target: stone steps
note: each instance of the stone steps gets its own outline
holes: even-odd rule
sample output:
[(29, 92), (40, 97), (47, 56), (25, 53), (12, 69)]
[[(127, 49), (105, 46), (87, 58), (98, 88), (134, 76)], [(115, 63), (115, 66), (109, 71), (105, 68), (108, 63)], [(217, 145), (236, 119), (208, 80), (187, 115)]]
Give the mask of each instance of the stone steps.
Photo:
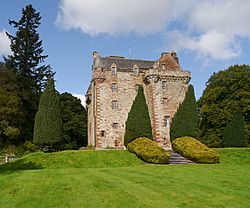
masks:
[(173, 151), (174, 150), (169, 150), (170, 155), (170, 159), (169, 164), (194, 164), (196, 163), (192, 161)]

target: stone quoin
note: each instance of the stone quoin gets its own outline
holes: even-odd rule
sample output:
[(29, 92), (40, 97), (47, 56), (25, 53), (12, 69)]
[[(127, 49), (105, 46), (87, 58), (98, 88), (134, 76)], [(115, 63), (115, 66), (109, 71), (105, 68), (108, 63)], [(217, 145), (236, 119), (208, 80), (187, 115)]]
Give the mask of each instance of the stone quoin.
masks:
[(137, 94), (138, 85), (143, 85), (145, 96), (149, 111), (154, 139), (160, 145), (167, 149), (171, 149), (169, 130), (172, 119), (179, 105), (184, 100), (185, 94), (188, 88), (188, 84), (191, 78), (191, 73), (182, 69), (175, 51), (162, 53), (160, 58), (156, 61), (129, 59), (123, 57), (117, 56), (101, 57), (97, 52), (93, 52), (92, 79), (86, 94), (86, 103), (88, 114), (88, 145), (92, 145), (97, 149), (115, 148), (120, 149), (124, 148), (125, 123), (133, 102)]

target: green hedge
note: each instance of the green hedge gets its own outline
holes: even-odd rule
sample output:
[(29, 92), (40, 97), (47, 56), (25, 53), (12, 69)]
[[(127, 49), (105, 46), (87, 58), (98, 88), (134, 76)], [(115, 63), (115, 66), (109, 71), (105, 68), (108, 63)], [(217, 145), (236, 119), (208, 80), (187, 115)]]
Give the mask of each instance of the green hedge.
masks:
[(137, 155), (137, 157), (144, 161), (148, 163), (161, 164), (168, 164), (169, 162), (170, 156), (169, 152), (166, 151), (156, 143), (156, 142), (144, 137), (141, 137), (129, 143), (128, 146), (127, 145), (129, 151)]
[(174, 151), (191, 160), (198, 163), (210, 163), (208, 164), (215, 163), (219, 163), (220, 158), (218, 153), (214, 150), (208, 147), (195, 139), (191, 137), (182, 137), (174, 140), (172, 144), (172, 147)]

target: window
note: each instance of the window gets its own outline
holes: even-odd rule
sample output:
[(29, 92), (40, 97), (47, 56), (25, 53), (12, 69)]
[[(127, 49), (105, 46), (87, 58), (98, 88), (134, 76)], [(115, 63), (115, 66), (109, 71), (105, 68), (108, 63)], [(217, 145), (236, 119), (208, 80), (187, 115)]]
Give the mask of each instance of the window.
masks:
[(113, 110), (117, 110), (118, 108), (118, 104), (117, 100), (112, 100), (112, 108)]
[(139, 86), (141, 85), (137, 84), (135, 86), (135, 91), (138, 92), (139, 88)]
[(103, 129), (101, 132), (101, 137), (104, 137), (105, 135), (105, 131)]
[(162, 81), (162, 90), (166, 89), (167, 88), (167, 84), (166, 81)]
[(167, 98), (163, 98), (162, 100), (162, 104), (165, 106), (167, 106), (168, 100)]
[(118, 88), (117, 83), (112, 83), (111, 88), (112, 92), (117, 92), (118, 90)]
[(136, 64), (133, 68), (133, 72), (134, 76), (138, 76), (139, 72), (139, 69)]
[(170, 116), (164, 116), (164, 126), (167, 126), (165, 127), (170, 128)]
[(165, 70), (166, 68), (165, 64), (162, 64), (162, 70)]
[(118, 123), (113, 123), (112, 127), (115, 129), (119, 128), (118, 127)]
[(117, 68), (115, 64), (113, 63), (111, 66), (111, 73), (113, 76), (117, 74)]

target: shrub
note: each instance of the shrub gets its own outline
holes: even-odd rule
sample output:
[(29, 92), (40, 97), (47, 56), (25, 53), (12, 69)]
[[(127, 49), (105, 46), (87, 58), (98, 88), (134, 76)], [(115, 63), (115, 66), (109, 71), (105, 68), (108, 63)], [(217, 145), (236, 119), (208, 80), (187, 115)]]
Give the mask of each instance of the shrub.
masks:
[(142, 138), (137, 138), (137, 139), (129, 143), (128, 146), (127, 145), (129, 151), (137, 155), (137, 157), (144, 161), (148, 163), (162, 164), (166, 164), (169, 163), (170, 156), (169, 152), (166, 151), (156, 143), (156, 142), (144, 137), (140, 137)]
[(152, 134), (152, 130), (150, 118), (148, 108), (144, 94), (143, 88), (144, 87), (140, 86), (136, 97), (132, 105), (130, 112), (128, 113), (128, 117), (126, 123), (126, 128), (124, 138), (124, 142), (125, 146), (127, 146), (129, 142), (130, 142), (140, 137), (146, 137), (150, 139), (154, 138), (153, 137)]
[(185, 157), (195, 162), (200, 163), (219, 163), (219, 158), (220, 160), (219, 154), (214, 150), (208, 147), (197, 140), (191, 137), (180, 137), (182, 138), (178, 138), (173, 141), (172, 146), (173, 150)]

